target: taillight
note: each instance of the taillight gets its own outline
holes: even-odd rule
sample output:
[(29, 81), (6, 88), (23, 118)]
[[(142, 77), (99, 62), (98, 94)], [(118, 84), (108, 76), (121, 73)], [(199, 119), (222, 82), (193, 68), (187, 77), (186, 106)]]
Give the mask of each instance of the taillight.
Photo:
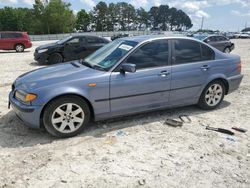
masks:
[(237, 70), (240, 74), (241, 73), (242, 67), (241, 61), (237, 66)]

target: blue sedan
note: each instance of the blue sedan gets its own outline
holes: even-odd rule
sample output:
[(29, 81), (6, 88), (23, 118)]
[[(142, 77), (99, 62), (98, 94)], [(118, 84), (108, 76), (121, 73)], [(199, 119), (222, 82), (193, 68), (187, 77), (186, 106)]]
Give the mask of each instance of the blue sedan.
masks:
[(109, 118), (148, 111), (166, 108), (196, 104), (203, 109), (210, 110), (214, 109), (219, 106), (223, 100), (224, 96), (238, 89), (243, 77), (241, 74), (241, 60), (239, 56), (230, 54), (225, 54), (206, 44), (198, 40), (182, 37), (172, 37), (141, 36), (137, 37), (118, 39), (108, 44), (83, 60), (69, 62), (65, 64), (61, 64), (39, 69), (25, 74), (18, 77), (12, 86), (12, 90), (9, 95), (10, 104), (19, 118), (23, 120), (26, 124), (34, 128), (39, 128), (44, 127), (51, 134), (58, 137), (71, 137), (81, 132), (89, 123), (91, 119), (97, 121)]

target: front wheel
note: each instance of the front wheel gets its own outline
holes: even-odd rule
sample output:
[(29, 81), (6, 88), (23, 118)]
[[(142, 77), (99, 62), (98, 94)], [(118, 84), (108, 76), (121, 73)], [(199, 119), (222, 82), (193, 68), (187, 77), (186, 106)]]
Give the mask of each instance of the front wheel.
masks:
[(52, 54), (49, 58), (48, 61), (49, 64), (55, 64), (63, 62), (63, 58), (61, 54), (57, 53)]
[(231, 51), (229, 47), (227, 47), (224, 49), (224, 53), (230, 53)]
[(64, 96), (66, 97), (61, 97), (57, 99), (56, 99), (47, 105), (46, 109), (44, 110), (43, 121), (45, 129), (52, 135), (54, 136), (63, 138), (70, 137), (74, 136), (80, 133), (83, 129), (83, 128), (87, 126), (90, 120), (90, 111), (88, 105), (84, 100), (79, 97), (75, 96)]
[(198, 105), (203, 109), (207, 110), (211, 110), (216, 108), (220, 105), (224, 98), (225, 92), (225, 87), (224, 83), (218, 80), (219, 81), (214, 81), (208, 84), (209, 85), (205, 88), (200, 97)]

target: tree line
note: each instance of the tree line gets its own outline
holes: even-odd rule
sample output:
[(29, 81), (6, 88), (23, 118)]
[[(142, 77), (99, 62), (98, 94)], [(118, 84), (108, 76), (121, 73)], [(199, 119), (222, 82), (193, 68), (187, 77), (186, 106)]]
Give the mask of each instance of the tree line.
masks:
[(108, 31), (121, 30), (125, 31), (134, 30), (144, 30), (148, 29), (155, 30), (176, 30), (180, 31), (189, 29), (193, 26), (190, 17), (184, 12), (173, 7), (170, 8), (168, 5), (161, 5), (158, 7), (154, 6), (148, 11), (142, 8), (137, 9), (131, 4), (124, 2), (112, 3), (108, 4), (102, 1), (97, 4), (91, 11), (88, 12), (82, 8), (75, 16), (71, 8), (71, 4), (62, 0), (51, 0), (46, 3), (40, 0), (36, 0), (32, 8), (19, 8), (5, 7), (0, 10), (0, 30), (5, 31), (26, 31), (30, 34), (47, 34), (66, 33), (80, 31)]

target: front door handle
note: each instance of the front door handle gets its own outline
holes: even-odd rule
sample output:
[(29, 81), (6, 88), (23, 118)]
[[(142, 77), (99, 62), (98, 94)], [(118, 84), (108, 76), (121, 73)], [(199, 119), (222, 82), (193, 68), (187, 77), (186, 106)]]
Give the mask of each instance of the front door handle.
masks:
[(158, 75), (164, 77), (170, 74), (170, 72), (166, 70), (164, 71), (160, 71), (162, 72)]
[(203, 65), (201, 68), (201, 70), (206, 71), (208, 71), (210, 68), (211, 67), (207, 65)]

